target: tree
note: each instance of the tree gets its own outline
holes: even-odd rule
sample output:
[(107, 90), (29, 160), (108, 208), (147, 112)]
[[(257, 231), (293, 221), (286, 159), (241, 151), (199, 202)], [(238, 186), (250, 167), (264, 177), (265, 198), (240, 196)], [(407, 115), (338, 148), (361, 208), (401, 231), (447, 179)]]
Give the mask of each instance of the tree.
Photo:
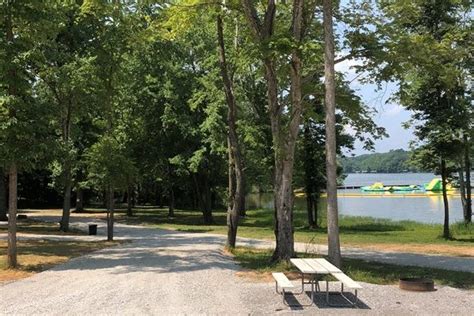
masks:
[(34, 62), (38, 56), (39, 44), (47, 40), (48, 30), (50, 26), (44, 18), (45, 8), (43, 4), (33, 6), (29, 3), (14, 1), (4, 1), (0, 6), (2, 17), (0, 24), (4, 36), (0, 40), (0, 53), (2, 57), (0, 63), (0, 131), (0, 164), (7, 167), (9, 180), (8, 207), (8, 239), (7, 266), (12, 269), (17, 267), (16, 227), (17, 205), (17, 184), (19, 168), (26, 169), (30, 168), (41, 159), (41, 155), (47, 147), (45, 139), (47, 116), (47, 110), (40, 102), (36, 102), (31, 82), (35, 75), (32, 71)]
[[(468, 3), (463, 1), (421, 0), (417, 1), (381, 1), (372, 6), (370, 1), (365, 1), (348, 14), (354, 18), (353, 30), (346, 33), (347, 41), (353, 52), (360, 52), (366, 59), (359, 69), (370, 74), (367, 79), (380, 83), (385, 80), (398, 81), (399, 90), (394, 98), (409, 109), (414, 111), (413, 119), (407, 125), (414, 125), (421, 146), (438, 146), (434, 151), (438, 165), (437, 169), (443, 175), (441, 164), (447, 166), (465, 159), (465, 149), (471, 147), (472, 111), (471, 95), (469, 82), (472, 81), (470, 50), (472, 29), (470, 15), (472, 8)], [(437, 135), (454, 146), (448, 150), (431, 135)], [(466, 167), (471, 162), (463, 163), (466, 180), (470, 174)], [(423, 100), (422, 96), (428, 97), (430, 101)], [(462, 141), (465, 146), (458, 146)], [(426, 152), (424, 148), (420, 148), (422, 152)], [(360, 28), (361, 23), (366, 26)]]
[(84, 34), (84, 28), (79, 17), (80, 8), (77, 4), (69, 5), (65, 4), (57, 7), (57, 11), (50, 17), (57, 20), (57, 27), (54, 41), (49, 42), (43, 53), (43, 60), (38, 70), (40, 95), (45, 101), (53, 106), (56, 114), (52, 127), (58, 130), (57, 150), (57, 157), (51, 165), (55, 181), (55, 185), (63, 195), (63, 212), (59, 230), (68, 231), (71, 205), (71, 195), (75, 180), (75, 173), (78, 167), (80, 155), (80, 140), (82, 131), (78, 126), (80, 121), (88, 118), (90, 114), (96, 87), (98, 83), (94, 75), (93, 58), (84, 55), (85, 47), (84, 39), (88, 34)]
[(303, 109), (302, 96), (302, 67), (301, 46), (304, 34), (304, 27), (308, 24), (303, 24), (304, 16), (304, 8), (303, 1), (295, 0), (292, 3), (290, 34), (287, 40), (293, 43), (288, 58), (289, 62), (290, 92), (291, 103), (286, 111), (279, 99), (280, 95), (277, 68), (277, 59), (270, 53), (272, 49), (268, 46), (274, 38), (276, 10), (276, 3), (272, 0), (268, 1), (262, 17), (260, 17), (254, 3), (248, 0), (242, 0), (241, 2), (245, 17), (255, 45), (261, 47), (260, 57), (263, 65), (267, 87), (267, 93), (268, 111), (270, 118), (274, 156), (274, 182), (275, 226), (276, 247), (273, 256), (273, 261), (288, 260), (294, 255), (293, 220), (293, 191), (292, 184), (293, 180), (294, 158), (296, 141), (299, 131), (299, 125)]
[(325, 87), (326, 139), (326, 155), (327, 191), (328, 251), (329, 260), (335, 265), (341, 267), (341, 256), (339, 234), (337, 196), (337, 182), (336, 129), (336, 120), (335, 116), (336, 100), (335, 91), (336, 93), (334, 62), (334, 46), (332, 0), (323, 0), (323, 10), (325, 54), (325, 72), (324, 76), (325, 80)]
[(223, 21), (220, 11), (216, 18), (217, 32), (219, 63), (221, 71), (221, 75), (228, 107), (227, 122), (228, 128), (229, 184), (228, 186), (229, 196), (227, 222), (228, 229), (227, 246), (231, 248), (235, 248), (238, 224), (240, 215), (243, 191), (243, 175), (242, 158), (240, 150), (239, 140), (236, 123), (237, 108), (236, 99), (233, 90), (233, 83), (229, 74), (225, 49), (223, 25)]

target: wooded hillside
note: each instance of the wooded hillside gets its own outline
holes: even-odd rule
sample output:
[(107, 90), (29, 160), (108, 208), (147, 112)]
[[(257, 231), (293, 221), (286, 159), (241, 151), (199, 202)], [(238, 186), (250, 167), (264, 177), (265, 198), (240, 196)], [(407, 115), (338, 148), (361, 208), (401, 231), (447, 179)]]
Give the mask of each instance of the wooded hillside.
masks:
[(351, 157), (347, 157), (340, 160), (345, 173), (353, 173), (357, 172), (368, 173), (372, 172), (387, 173), (416, 172), (421, 171), (420, 169), (410, 164), (409, 161), (410, 152), (402, 149), (398, 149), (383, 153), (374, 153)]

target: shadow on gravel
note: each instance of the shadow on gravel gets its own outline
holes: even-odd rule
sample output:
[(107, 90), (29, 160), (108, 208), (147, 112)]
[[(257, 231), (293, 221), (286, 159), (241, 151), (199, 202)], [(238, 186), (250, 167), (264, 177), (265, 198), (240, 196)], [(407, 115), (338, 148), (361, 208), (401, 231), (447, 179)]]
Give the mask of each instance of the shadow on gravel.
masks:
[[(311, 291), (307, 291), (302, 295), (296, 295), (292, 293), (287, 293), (285, 296), (285, 300), (289, 308), (293, 311), (306, 310), (317, 307), (319, 309), (333, 309), (337, 310), (342, 309), (346, 310), (359, 309), (370, 310), (371, 308), (365, 303), (359, 299), (357, 302), (357, 307), (355, 308), (345, 299), (338, 293), (331, 293), (330, 298), (331, 306), (327, 304), (326, 299), (326, 292), (320, 292), (315, 294), (313, 304), (315, 304), (311, 306), (307, 306), (311, 303)], [(345, 296), (352, 301), (354, 301), (355, 297), (353, 293), (344, 292)]]
[[(331, 305), (328, 305), (326, 301), (326, 292), (322, 293), (315, 294), (314, 304), (320, 309), (359, 309), (370, 310), (371, 308), (364, 302), (359, 298), (357, 301), (357, 307), (355, 308), (345, 299), (338, 293), (330, 293), (330, 301)], [(354, 301), (356, 296), (350, 292), (344, 292), (344, 294), (349, 300)], [(310, 297), (312, 293), (308, 292), (308, 296)]]
[[(111, 248), (85, 256), (56, 267), (52, 270), (58, 271), (77, 270), (115, 269), (110, 273), (117, 274), (136, 272), (156, 272), (160, 273), (189, 272), (214, 269), (223, 269), (237, 271), (241, 268), (228, 256), (222, 253), (220, 246), (224, 243), (222, 238), (210, 236), (186, 236), (181, 233), (173, 232), (167, 232), (155, 230), (156, 233), (141, 237), (133, 243)], [(126, 237), (133, 238), (133, 233)]]

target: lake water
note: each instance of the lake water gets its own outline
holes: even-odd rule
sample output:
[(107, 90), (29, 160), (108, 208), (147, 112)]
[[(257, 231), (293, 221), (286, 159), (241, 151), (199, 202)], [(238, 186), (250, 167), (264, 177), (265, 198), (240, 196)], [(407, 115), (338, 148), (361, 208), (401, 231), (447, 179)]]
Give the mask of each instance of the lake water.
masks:
[[(422, 193), (393, 194), (387, 193), (363, 193), (357, 189), (352, 190), (338, 190), (339, 195), (338, 199), (339, 207), (339, 211), (341, 215), (357, 216), (368, 216), (378, 218), (385, 218), (395, 220), (410, 220), (427, 223), (442, 223), (444, 219), (444, 211), (442, 194), (438, 193), (432, 193), (428, 194)], [(403, 174), (348, 174), (344, 182), (345, 186), (364, 186), (379, 182), (390, 185), (413, 184), (422, 184), (427, 183), (437, 176), (429, 173), (407, 173)], [(273, 205), (273, 194), (269, 193), (257, 194), (250, 194), (247, 198), (247, 208), (263, 208), (272, 209)], [(462, 207), (460, 197), (457, 191), (447, 196), (450, 208), (450, 222), (463, 221)], [(298, 210), (306, 210), (306, 202), (305, 197), (295, 197), (295, 208)], [(326, 205), (324, 196), (320, 204), (320, 209), (325, 209)]]

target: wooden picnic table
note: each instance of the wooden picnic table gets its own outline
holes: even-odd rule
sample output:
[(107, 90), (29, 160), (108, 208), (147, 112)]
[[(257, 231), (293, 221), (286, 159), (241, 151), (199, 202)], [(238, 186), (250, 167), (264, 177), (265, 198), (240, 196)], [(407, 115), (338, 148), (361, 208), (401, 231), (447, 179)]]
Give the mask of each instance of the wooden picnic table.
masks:
[[(347, 276), (338, 268), (325, 259), (323, 258), (293, 258), (289, 260), (299, 271), (302, 277), (302, 288), (301, 293), (303, 293), (305, 284), (311, 284), (311, 299), (314, 303), (314, 294), (319, 290), (319, 277), (327, 275), (332, 275), (341, 282), (341, 290), (340, 294), (354, 306), (357, 303), (348, 299), (343, 293), (343, 284), (347, 284), (350, 288), (355, 289), (355, 296), (357, 301), (357, 289), (361, 288), (361, 286)], [(329, 306), (329, 288), (328, 281), (326, 281), (326, 300)], [(308, 275), (308, 282), (305, 282), (305, 275)]]

